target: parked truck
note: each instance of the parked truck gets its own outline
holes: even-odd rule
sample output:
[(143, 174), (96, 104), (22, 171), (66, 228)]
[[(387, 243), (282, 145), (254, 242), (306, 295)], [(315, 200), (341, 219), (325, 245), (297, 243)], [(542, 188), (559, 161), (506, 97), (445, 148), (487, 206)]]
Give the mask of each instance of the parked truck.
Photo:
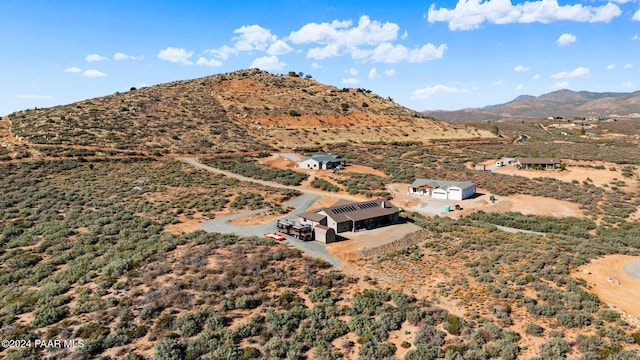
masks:
[(301, 224), (288, 220), (277, 220), (276, 225), (277, 231), (281, 233), (293, 236), (298, 239), (305, 241), (313, 240), (313, 233), (312, 229), (310, 225)]

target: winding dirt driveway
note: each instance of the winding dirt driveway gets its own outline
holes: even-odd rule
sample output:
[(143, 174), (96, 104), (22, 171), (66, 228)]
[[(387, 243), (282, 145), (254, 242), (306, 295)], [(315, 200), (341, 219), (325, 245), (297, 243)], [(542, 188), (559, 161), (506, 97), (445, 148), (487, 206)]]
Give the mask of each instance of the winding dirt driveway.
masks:
[(242, 181), (251, 182), (275, 188), (296, 190), (301, 192), (301, 193), (324, 197), (328, 196), (343, 199), (355, 201), (362, 201), (362, 198), (348, 195), (325, 192), (325, 191), (307, 189), (299, 186), (293, 186), (280, 184), (275, 182), (262, 180), (248, 177), (224, 170), (206, 165), (200, 162), (197, 157), (177, 157), (176, 159), (191, 165), (195, 167), (203, 169), (213, 173), (221, 174), (230, 177), (235, 178)]

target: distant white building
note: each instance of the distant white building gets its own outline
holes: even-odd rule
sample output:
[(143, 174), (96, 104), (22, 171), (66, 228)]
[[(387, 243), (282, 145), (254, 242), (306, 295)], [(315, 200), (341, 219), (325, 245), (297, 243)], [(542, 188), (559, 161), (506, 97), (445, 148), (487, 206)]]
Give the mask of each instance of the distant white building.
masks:
[(464, 181), (460, 182), (441, 180), (421, 179), (417, 179), (409, 186), (409, 194), (426, 195), (436, 199), (462, 200), (473, 196), (476, 191), (476, 185), (469, 181)]
[(340, 165), (345, 165), (345, 160), (339, 156), (326, 154), (316, 154), (309, 157), (305, 157), (301, 159), (297, 162), (297, 168), (314, 169), (325, 170), (329, 169), (333, 169)]

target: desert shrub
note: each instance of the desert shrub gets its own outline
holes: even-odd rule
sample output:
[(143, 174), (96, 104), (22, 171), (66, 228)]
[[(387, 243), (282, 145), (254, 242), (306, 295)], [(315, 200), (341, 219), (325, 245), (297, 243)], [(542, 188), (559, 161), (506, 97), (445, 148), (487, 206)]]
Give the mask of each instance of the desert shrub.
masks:
[(461, 331), (464, 325), (463, 320), (455, 315), (449, 314), (444, 320), (443, 324), (443, 328), (449, 332), (451, 334), (456, 336), (461, 334)]
[(431, 347), (438, 348), (444, 344), (444, 340), (447, 334), (430, 325), (427, 325), (422, 329), (417, 332), (414, 339), (414, 345), (417, 347)]
[(431, 360), (436, 359), (442, 357), (442, 351), (437, 347), (432, 347), (423, 345), (419, 345), (414, 349), (409, 350), (405, 355), (404, 360)]
[(181, 360), (185, 358), (186, 350), (186, 345), (178, 340), (171, 338), (166, 337), (157, 342), (154, 346), (154, 353), (153, 360)]
[(53, 324), (61, 320), (68, 315), (68, 311), (66, 307), (50, 307), (44, 306), (36, 310), (34, 314), (34, 318), (31, 324), (33, 327), (37, 328)]
[(311, 182), (311, 186), (315, 188), (319, 188), (325, 191), (333, 192), (337, 192), (341, 190), (339, 187), (321, 178), (313, 178), (315, 179)]
[(527, 323), (525, 326), (525, 332), (530, 335), (537, 336), (541, 336), (544, 332), (544, 328), (537, 324), (533, 323)]
[(544, 343), (539, 347), (540, 351), (540, 355), (542, 359), (557, 359), (564, 358), (567, 353), (571, 350), (571, 346), (569, 344), (566, 340), (562, 338), (555, 337), (550, 339)]
[(198, 334), (202, 331), (204, 322), (207, 320), (207, 313), (194, 313), (186, 312), (188, 313), (181, 314), (176, 320), (177, 327), (182, 335), (185, 337), (190, 337), (194, 336)]
[(215, 167), (231, 171), (235, 173), (249, 177), (268, 181), (272, 181), (287, 185), (300, 185), (300, 183), (308, 178), (309, 175), (287, 169), (275, 169), (257, 162), (258, 159), (246, 156), (222, 156), (220, 157), (202, 159), (203, 163)]
[(242, 353), (238, 359), (239, 360), (244, 360), (261, 359), (262, 354), (261, 353), (258, 349), (254, 347), (249, 346), (247, 347), (242, 348)]

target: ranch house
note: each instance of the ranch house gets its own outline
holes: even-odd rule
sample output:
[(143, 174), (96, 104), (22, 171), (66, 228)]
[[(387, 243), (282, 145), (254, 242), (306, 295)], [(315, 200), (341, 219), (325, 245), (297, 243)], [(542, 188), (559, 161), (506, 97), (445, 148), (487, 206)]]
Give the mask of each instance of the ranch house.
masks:
[(345, 160), (339, 156), (326, 154), (316, 154), (309, 157), (305, 157), (301, 159), (297, 162), (297, 167), (299, 168), (324, 170), (333, 169), (340, 165), (345, 166)]
[(562, 163), (561, 163), (560, 159), (554, 158), (517, 158), (515, 162), (516, 167), (523, 169), (554, 169), (562, 167)]
[(459, 182), (442, 180), (420, 179), (416, 179), (409, 187), (409, 194), (422, 195), (430, 196), (437, 199), (463, 200), (473, 196), (476, 191), (476, 185), (469, 181), (465, 181)]
[(393, 224), (398, 221), (400, 209), (384, 199), (380, 199), (361, 202), (354, 202), (342, 200), (330, 207), (326, 207), (311, 211), (298, 214), (298, 221), (302, 224), (306, 224), (311, 226), (322, 225), (321, 229), (327, 231), (323, 227), (330, 228), (336, 233), (366, 229), (371, 229), (381, 226)]

